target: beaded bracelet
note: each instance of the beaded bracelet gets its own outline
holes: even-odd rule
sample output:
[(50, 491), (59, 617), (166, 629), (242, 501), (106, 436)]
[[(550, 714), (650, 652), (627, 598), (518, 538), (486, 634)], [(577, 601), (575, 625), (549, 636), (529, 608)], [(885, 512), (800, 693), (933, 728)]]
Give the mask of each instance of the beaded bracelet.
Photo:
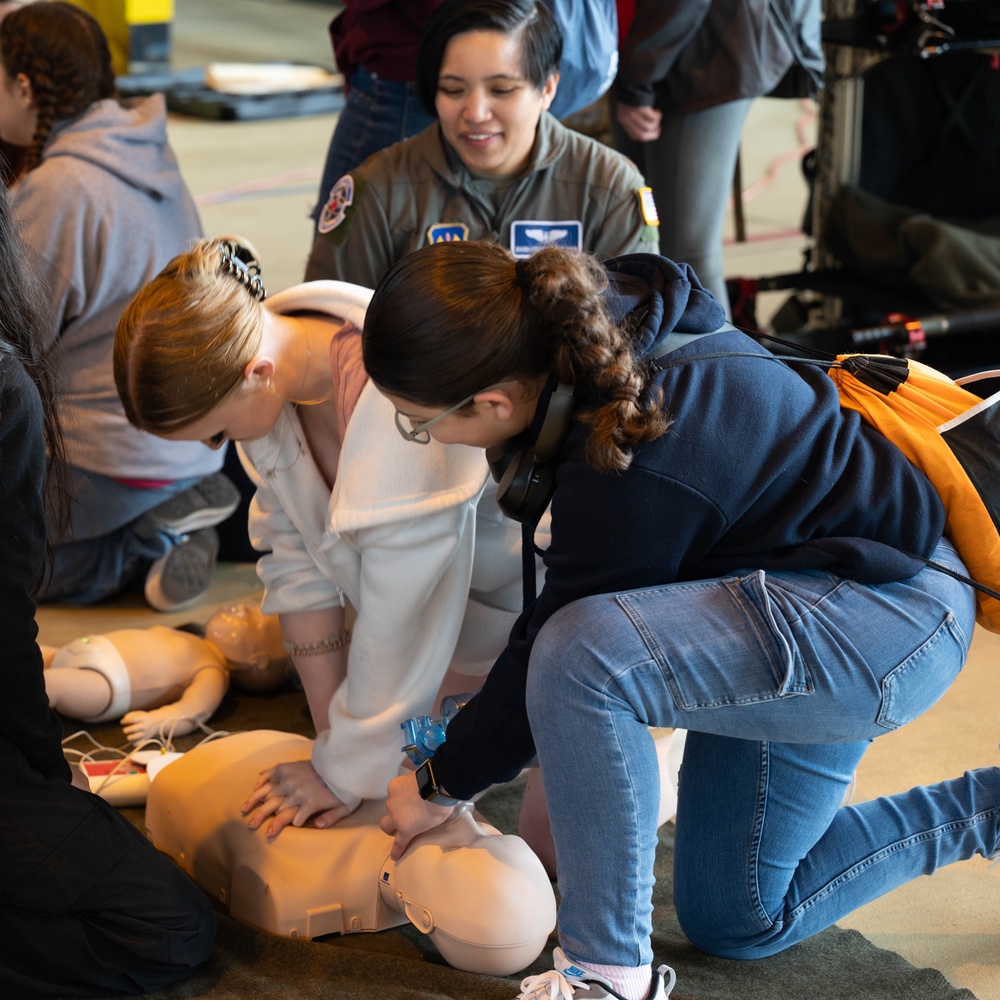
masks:
[(337, 634), (318, 641), (306, 643), (295, 643), (285, 639), (282, 644), (284, 652), (292, 657), (318, 655), (337, 650), (349, 644), (351, 636), (351, 630), (346, 628)]

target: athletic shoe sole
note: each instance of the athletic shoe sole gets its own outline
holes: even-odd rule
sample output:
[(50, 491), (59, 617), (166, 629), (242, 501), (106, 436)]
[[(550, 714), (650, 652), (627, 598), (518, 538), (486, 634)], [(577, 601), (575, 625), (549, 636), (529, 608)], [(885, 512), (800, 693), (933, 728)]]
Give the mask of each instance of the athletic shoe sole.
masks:
[(180, 534), (185, 534), (217, 525), (228, 518), (239, 506), (241, 496), (237, 487), (222, 473), (214, 473), (185, 490), (166, 500), (148, 512), (148, 517), (159, 527)]
[(163, 612), (171, 612), (183, 609), (197, 602), (205, 593), (211, 584), (219, 548), (218, 536), (214, 529), (206, 528), (191, 534), (153, 563), (147, 574), (144, 591), (146, 600), (153, 609)]

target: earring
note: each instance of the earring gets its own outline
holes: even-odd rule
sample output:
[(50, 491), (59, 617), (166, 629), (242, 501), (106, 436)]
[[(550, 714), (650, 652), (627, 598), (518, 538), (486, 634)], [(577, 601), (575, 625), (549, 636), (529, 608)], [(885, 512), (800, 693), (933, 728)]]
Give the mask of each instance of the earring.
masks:
[(273, 396), (276, 392), (276, 386), (272, 377), (268, 375), (264, 384), (264, 391), (269, 395)]

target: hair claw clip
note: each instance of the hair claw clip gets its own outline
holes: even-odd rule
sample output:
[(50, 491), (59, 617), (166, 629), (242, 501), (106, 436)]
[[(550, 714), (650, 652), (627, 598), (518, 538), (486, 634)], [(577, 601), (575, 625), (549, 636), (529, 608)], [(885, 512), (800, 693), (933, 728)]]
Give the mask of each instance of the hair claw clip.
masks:
[(261, 268), (258, 260), (248, 248), (233, 241), (224, 240), (219, 242), (222, 272), (233, 276), (237, 281), (245, 286), (252, 297), (262, 302), (266, 297), (266, 292), (260, 276)]

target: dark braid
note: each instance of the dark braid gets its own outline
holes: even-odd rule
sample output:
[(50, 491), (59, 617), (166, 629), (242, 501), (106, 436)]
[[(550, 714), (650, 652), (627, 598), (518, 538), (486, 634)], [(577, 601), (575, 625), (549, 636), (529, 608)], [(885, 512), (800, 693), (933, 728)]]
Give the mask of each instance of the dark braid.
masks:
[(631, 450), (636, 444), (662, 436), (671, 422), (663, 410), (662, 392), (648, 383), (648, 368), (634, 357), (631, 338), (607, 316), (602, 293), (608, 285), (607, 273), (595, 257), (559, 248), (545, 248), (517, 264), (519, 281), (532, 308), (537, 309), (553, 339), (554, 370), (562, 381), (594, 390), (595, 394), (610, 401), (593, 409), (578, 408), (574, 416), (592, 430), (587, 445), (587, 462), (601, 471), (625, 471), (631, 460)]
[(589, 428), (586, 461), (601, 471), (612, 472), (627, 469), (635, 445), (664, 435), (671, 421), (663, 411), (661, 390), (649, 382), (650, 367), (633, 355), (629, 330), (615, 324), (606, 311), (602, 294), (608, 283), (606, 271), (594, 257), (564, 248), (546, 247), (517, 262), (508, 250), (487, 242), (457, 241), (433, 244), (404, 256), (380, 280), (367, 311), (362, 340), (364, 367), (377, 386), (419, 405), (445, 407), (485, 387), (512, 380), (527, 382), (547, 377), (554, 369), (561, 381), (579, 387), (574, 417)]
[(40, 0), (13, 11), (0, 21), (0, 59), (10, 81), (23, 73), (31, 83), (37, 114), (37, 127), (26, 155), (25, 172), (32, 170), (41, 162), (43, 150), (57, 121), (79, 116), (96, 101), (116, 96), (116, 85), (107, 41), (99, 24), (85, 11), (61, 0)]

